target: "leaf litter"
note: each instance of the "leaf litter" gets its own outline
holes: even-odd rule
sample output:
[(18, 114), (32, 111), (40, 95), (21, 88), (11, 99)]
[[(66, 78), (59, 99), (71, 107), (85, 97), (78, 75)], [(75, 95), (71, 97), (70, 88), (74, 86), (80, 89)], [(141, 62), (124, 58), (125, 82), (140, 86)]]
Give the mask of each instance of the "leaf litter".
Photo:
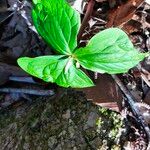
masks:
[[(149, 4), (144, 2), (145, 1), (125, 1), (127, 2), (119, 1), (122, 3), (115, 3), (113, 7), (110, 5), (109, 1), (99, 1), (99, 3), (96, 3), (95, 7), (88, 25), (85, 29), (82, 35), (81, 42), (82, 45), (86, 45), (83, 43), (87, 43), (88, 40), (100, 30), (102, 30), (107, 27), (118, 26), (125, 30), (126, 32), (130, 37), (135, 46), (137, 47), (139, 51), (149, 51), (149, 30), (150, 32), (148, 16), (149, 18), (149, 13), (148, 13), (150, 8)], [(139, 107), (138, 108), (141, 112), (142, 115), (143, 113), (143, 107), (145, 108), (144, 112), (146, 113), (143, 115), (148, 125), (149, 115), (149, 111), (150, 109), (148, 99), (146, 102), (144, 97), (148, 98), (147, 95), (150, 91), (149, 86), (149, 81), (148, 77), (150, 65), (149, 67), (149, 57), (138, 66), (138, 67), (133, 69), (127, 74), (120, 76), (122, 80), (123, 84), (125, 84), (134, 97)], [(101, 96), (100, 90), (98, 95), (94, 95), (93, 100), (94, 101), (95, 101), (99, 100), (99, 106), (100, 105), (104, 106), (103, 104), (103, 100), (100, 100), (99, 99)], [(106, 98), (105, 105), (105, 107), (110, 107), (112, 103), (112, 99), (110, 102), (110, 100)], [(97, 84), (97, 89), (89, 89), (93, 92), (100, 89)], [(118, 109), (120, 106), (119, 102), (115, 99), (114, 102), (114, 106), (116, 101), (118, 102)], [(91, 101), (92, 99), (88, 94), (88, 91), (87, 93), (88, 97)], [(144, 75), (142, 70), (145, 70), (146, 76)], [(145, 137), (140, 137), (143, 139), (142, 142), (144, 141)], [(134, 116), (134, 115), (130, 113), (130, 117)], [(138, 72), (139, 76), (135, 78)], [(136, 149), (141, 149), (143, 148), (139, 147)], [(145, 145), (147, 141), (145, 140), (144, 145)], [(126, 109), (127, 106), (123, 107)], [(103, 95), (104, 91), (103, 93), (102, 91), (102, 97)], [(112, 104), (112, 109), (114, 109)], [(133, 127), (135, 123), (134, 121), (133, 125)], [(132, 142), (130, 141), (130, 142), (132, 146)], [(100, 8), (97, 6), (101, 6)], [(140, 128), (140, 130), (138, 132), (142, 130)], [(99, 83), (99, 81), (96, 82)], [(105, 91), (105, 89), (102, 90)], [(128, 114), (125, 115), (128, 116)], [(97, 79), (97, 74), (96, 77)]]

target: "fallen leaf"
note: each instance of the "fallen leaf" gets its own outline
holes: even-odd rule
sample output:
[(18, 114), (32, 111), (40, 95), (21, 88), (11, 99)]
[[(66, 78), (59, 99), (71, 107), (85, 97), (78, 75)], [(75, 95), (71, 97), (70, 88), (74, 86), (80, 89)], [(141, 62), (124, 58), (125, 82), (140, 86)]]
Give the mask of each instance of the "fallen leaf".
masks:
[(133, 16), (137, 8), (142, 4), (143, 4), (144, 0), (131, 0), (127, 1), (126, 3), (124, 3), (120, 6), (119, 6), (116, 8), (112, 10), (111, 9), (108, 15), (108, 21), (106, 25), (107, 29), (109, 27), (115, 26), (119, 26), (129, 21)]
[(146, 95), (143, 101), (143, 102), (148, 104), (150, 107), (150, 90), (149, 90)]
[(73, 3), (73, 8), (77, 10), (79, 13), (83, 14), (84, 8), (85, 4), (86, 6), (86, 1), (84, 0), (75, 0)]
[(27, 74), (19, 68), (15, 66), (10, 65), (3, 63), (0, 62), (0, 85), (4, 85), (8, 80), (9, 82), (9, 78), (11, 75), (18, 76), (27, 76)]
[(91, 101), (100, 106), (105, 107), (111, 109), (115, 111), (117, 111), (121, 110), (122, 98), (121, 93), (118, 87), (115, 83), (111, 76), (104, 74), (105, 75), (99, 74), (98, 73), (97, 79), (94, 81), (96, 82), (95, 85), (96, 85), (95, 87), (87, 88), (83, 89), (83, 91), (86, 95), (87, 99)]
[(137, 21), (133, 20), (129, 20), (126, 24), (124, 24), (122, 28), (125, 32), (126, 30), (128, 34), (135, 32), (137, 32), (141, 30), (141, 23)]
[(146, 0), (144, 1), (150, 5), (150, 0)]
[(0, 3), (0, 12), (3, 12), (7, 10), (7, 4), (6, 0), (1, 0)]
[(7, 4), (6, 0), (1, 0), (0, 3), (0, 24), (1, 24), (7, 19), (13, 15), (13, 12), (8, 10)]

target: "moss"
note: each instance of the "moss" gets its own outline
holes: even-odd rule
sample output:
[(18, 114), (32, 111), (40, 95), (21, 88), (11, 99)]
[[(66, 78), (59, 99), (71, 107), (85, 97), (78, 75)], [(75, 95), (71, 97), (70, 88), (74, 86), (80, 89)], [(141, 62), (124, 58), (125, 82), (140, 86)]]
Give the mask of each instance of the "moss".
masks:
[(11, 109), (8, 111), (1, 111), (0, 118), (0, 126), (1, 124), (0, 133), (0, 147), (5, 147), (3, 146), (8, 144), (7, 149), (32, 149), (30, 150), (39, 149), (51, 149), (55, 150), (59, 149), (84, 149), (97, 149), (103, 145), (103, 141), (106, 139), (109, 147), (110, 148), (115, 145), (115, 138), (119, 129), (121, 126), (121, 121), (119, 115), (111, 111), (106, 110), (99, 107), (89, 102), (85, 99), (84, 95), (79, 92), (70, 91), (59, 100), (50, 100), (48, 97), (35, 99), (32, 104), (33, 105), (26, 104), (15, 109)]

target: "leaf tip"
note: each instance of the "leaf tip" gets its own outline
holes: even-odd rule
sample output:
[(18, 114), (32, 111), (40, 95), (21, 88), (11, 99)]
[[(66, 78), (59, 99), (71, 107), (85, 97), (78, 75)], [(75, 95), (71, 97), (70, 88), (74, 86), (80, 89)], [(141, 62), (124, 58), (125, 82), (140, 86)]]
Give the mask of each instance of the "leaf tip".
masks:
[(26, 71), (29, 63), (29, 59), (31, 58), (26, 57), (22, 57), (18, 59), (17, 58), (17, 63), (22, 69)]

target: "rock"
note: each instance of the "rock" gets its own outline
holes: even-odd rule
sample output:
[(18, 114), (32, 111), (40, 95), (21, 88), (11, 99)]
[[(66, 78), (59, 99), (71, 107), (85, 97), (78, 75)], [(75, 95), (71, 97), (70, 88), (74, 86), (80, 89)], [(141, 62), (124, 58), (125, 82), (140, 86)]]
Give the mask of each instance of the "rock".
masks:
[(71, 114), (70, 115), (70, 110), (67, 110), (65, 114), (62, 115), (63, 118), (68, 119), (69, 119)]
[[(42, 97), (34, 100), (32, 104), (24, 104), (21, 106), (7, 110), (0, 110), (0, 149), (14, 150), (22, 149), (27, 150), (35, 150), (33, 149), (42, 150), (84, 150), (97, 149), (103, 145), (102, 141), (106, 139), (110, 149), (113, 145), (113, 141), (115, 142), (115, 137), (109, 137), (112, 128), (114, 129), (115, 125), (112, 115), (110, 117), (106, 116), (111, 113), (102, 112), (100, 107), (86, 100), (85, 96), (80, 92), (69, 90), (61, 99), (57, 100), (51, 100), (47, 97)], [(117, 122), (115, 135), (117, 134), (118, 128), (118, 124)], [(97, 124), (97, 120), (101, 120), (101, 124), (100, 121)], [(105, 133), (101, 132), (105, 129)], [(108, 143), (111, 142), (111, 144)]]
[(55, 136), (53, 136), (49, 138), (48, 141), (48, 146), (49, 148), (53, 148), (55, 146), (53, 145), (57, 143), (57, 140)]
[(89, 116), (88, 117), (87, 123), (85, 125), (84, 129), (86, 129), (90, 127), (95, 127), (96, 125), (96, 121), (98, 118), (98, 114), (94, 112), (90, 112)]

